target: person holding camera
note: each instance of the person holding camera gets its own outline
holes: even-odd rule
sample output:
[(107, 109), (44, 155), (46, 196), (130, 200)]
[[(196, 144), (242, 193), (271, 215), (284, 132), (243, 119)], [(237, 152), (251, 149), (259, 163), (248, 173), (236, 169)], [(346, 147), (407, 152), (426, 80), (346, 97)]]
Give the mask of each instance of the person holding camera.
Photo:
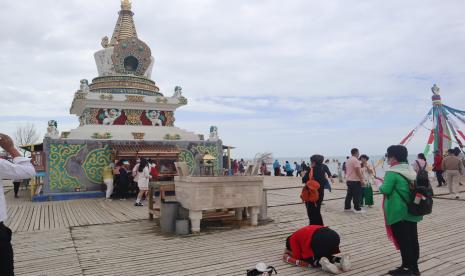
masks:
[(29, 158), (22, 157), (18, 151), (14, 146), (12, 139), (8, 136), (4, 134), (0, 134), (0, 147), (4, 149), (11, 157), (13, 161), (11, 162), (4, 159), (0, 159), (0, 275), (14, 275), (14, 271), (13, 250), (11, 242), (12, 232), (4, 223), (7, 218), (7, 210), (3, 187), (2, 179), (28, 179), (35, 176), (35, 170)]

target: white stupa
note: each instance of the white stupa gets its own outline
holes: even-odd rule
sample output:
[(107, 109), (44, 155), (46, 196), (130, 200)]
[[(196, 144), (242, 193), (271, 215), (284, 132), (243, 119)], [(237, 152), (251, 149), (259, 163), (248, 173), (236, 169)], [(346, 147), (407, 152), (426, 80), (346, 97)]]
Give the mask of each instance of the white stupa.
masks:
[(182, 94), (182, 88), (177, 86), (172, 96), (168, 97), (164, 96), (151, 78), (154, 60), (148, 45), (138, 38), (131, 9), (131, 4), (129, 0), (123, 0), (116, 25), (111, 39), (104, 37), (101, 44), (103, 48), (94, 54), (99, 75), (89, 85), (87, 80), (81, 80), (80, 89), (76, 92), (71, 106), (70, 113), (79, 116), (80, 126), (72, 131), (62, 133), (63, 139), (128, 140), (164, 141), (162, 140), (200, 141), (202, 136), (179, 128), (174, 126), (176, 109), (187, 104), (187, 100)]

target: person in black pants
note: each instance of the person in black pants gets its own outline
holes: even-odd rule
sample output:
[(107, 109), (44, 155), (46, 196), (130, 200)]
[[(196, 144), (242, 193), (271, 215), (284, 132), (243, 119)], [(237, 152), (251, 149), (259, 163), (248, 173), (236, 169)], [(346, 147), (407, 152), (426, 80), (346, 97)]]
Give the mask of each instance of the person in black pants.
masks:
[(427, 179), (417, 178), (416, 173), (407, 162), (408, 152), (407, 148), (401, 145), (392, 145), (387, 150), (387, 158), (390, 169), (386, 172), (383, 183), (379, 188), (379, 192), (384, 195), (384, 214), (385, 220), (384, 224), (391, 229), (392, 235), (387, 231), (388, 236), (391, 240), (396, 241), (395, 245), (399, 247), (402, 261), (401, 266), (388, 272), (389, 275), (421, 275), (418, 266), (418, 261), (420, 252), (417, 228), (417, 223), (421, 221), (424, 217), (412, 215), (409, 210), (406, 198), (411, 197), (410, 183), (416, 180), (416, 184), (420, 187), (425, 187), (430, 185), (428, 177)]
[(420, 251), (418, 238), (417, 223), (403, 220), (397, 223), (391, 225), (392, 232), (398, 243), (400, 248), (402, 263), (401, 267), (402, 268), (390, 271), (390, 274), (394, 275), (398, 272), (404, 272), (406, 268), (410, 269), (413, 273), (408, 275), (419, 275), (418, 262)]
[(339, 234), (333, 230), (323, 226), (317, 225), (309, 225), (299, 229), (289, 236), (286, 240), (286, 247), (283, 256), (283, 261), (290, 264), (300, 266), (306, 268), (315, 267), (321, 267), (323, 271), (329, 272), (333, 274), (338, 274), (342, 272), (349, 271), (351, 267), (350, 256), (349, 254), (339, 254), (341, 253), (339, 249), (340, 239)]
[(0, 222), (0, 272), (3, 273), (12, 273), (10, 274), (0, 274), (1, 275), (13, 275), (14, 268), (13, 263), (14, 263), (13, 258), (13, 249), (11, 244), (12, 232), (9, 228), (4, 225), (3, 222)]
[(358, 213), (364, 213), (365, 211), (361, 209), (361, 204), (363, 192), (364, 179), (361, 170), (361, 163), (359, 159), (359, 151), (357, 148), (353, 148), (351, 151), (352, 156), (346, 161), (346, 176), (347, 192), (346, 196), (345, 201), (344, 211), (351, 211), (351, 200), (353, 200), (354, 208), (353, 212)]
[(14, 275), (14, 261), (13, 248), (11, 243), (12, 235), (12, 231), (3, 223), (8, 217), (6, 202), (4, 196), (3, 183), (2, 179), (28, 179), (34, 177), (35, 173), (34, 168), (29, 159), (21, 156), (21, 155), (14, 145), (12, 139), (8, 136), (0, 133), (0, 148), (2, 148), (11, 156), (12, 160), (11, 162), (5, 159), (0, 159), (0, 275), (5, 276)]
[(18, 198), (18, 194), (21, 182), (20, 180), (15, 180), (13, 181), (14, 189), (14, 197), (17, 198)]
[(434, 157), (433, 170), (435, 173), (437, 179), (438, 185), (437, 187), (445, 186), (446, 184), (446, 182), (443, 176), (442, 164), (443, 158), (439, 151), (435, 151), (434, 153)]
[(361, 182), (359, 181), (348, 181), (346, 182), (347, 186), (347, 194), (345, 200), (345, 210), (347, 211), (351, 210), (351, 200), (353, 201), (354, 209), (354, 210), (359, 211), (361, 210), (361, 205), (363, 192), (363, 188)]
[(129, 175), (131, 173), (129, 169), (129, 163), (128, 161), (124, 161), (120, 163), (122, 164), (122, 166), (119, 170), (119, 174), (117, 175), (117, 179), (116, 184), (117, 182), (116, 189), (116, 197), (120, 199), (120, 200), (124, 200), (128, 198), (128, 194), (129, 184), (130, 180)]
[[(324, 197), (324, 186), (326, 179), (324, 170), (322, 165), (324, 160), (324, 157), (320, 155), (313, 155), (310, 160), (311, 160), (311, 170), (313, 170), (313, 177), (320, 185), (318, 190), (319, 194), (318, 202), (307, 202), (305, 203), (309, 220), (309, 225), (324, 225), (323, 220), (321, 214), (321, 207)], [(302, 179), (302, 183), (307, 183), (310, 176), (310, 172), (307, 172)]]
[(443, 171), (441, 170), (436, 170), (435, 173), (435, 175), (437, 179), (438, 183), (437, 187), (440, 187), (444, 185), (445, 187), (446, 183), (446, 182), (443, 176)]

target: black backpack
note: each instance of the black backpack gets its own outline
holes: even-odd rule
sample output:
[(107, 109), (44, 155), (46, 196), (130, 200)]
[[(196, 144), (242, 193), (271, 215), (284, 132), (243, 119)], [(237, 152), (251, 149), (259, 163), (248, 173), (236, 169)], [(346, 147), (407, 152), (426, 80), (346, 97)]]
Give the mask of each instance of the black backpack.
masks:
[(426, 170), (426, 165), (422, 168), (417, 160), (418, 170), (416, 179), (413, 183), (409, 180), (403, 176), (409, 184), (410, 192), (410, 197), (408, 201), (399, 194), (401, 198), (405, 203), (407, 205), (408, 211), (411, 215), (418, 216), (422, 216), (427, 215), (432, 213), (433, 203), (433, 197), (434, 193), (430, 183), (428, 173)]
[(417, 171), (416, 181), (414, 182), (419, 183), (428, 183), (429, 186), (430, 184), (429, 179), (429, 175), (426, 169), (427, 164), (426, 163), (424, 167), (421, 167), (419, 162), (416, 159), (416, 163), (419, 169), (418, 173)]
[(274, 271), (275, 274), (277, 274), (277, 273), (276, 269), (272, 266), (268, 266), (267, 271), (265, 272), (261, 272), (256, 269), (248, 270), (247, 271), (247, 276), (260, 276), (264, 274), (262, 273), (269, 273), (266, 275), (272, 275)]

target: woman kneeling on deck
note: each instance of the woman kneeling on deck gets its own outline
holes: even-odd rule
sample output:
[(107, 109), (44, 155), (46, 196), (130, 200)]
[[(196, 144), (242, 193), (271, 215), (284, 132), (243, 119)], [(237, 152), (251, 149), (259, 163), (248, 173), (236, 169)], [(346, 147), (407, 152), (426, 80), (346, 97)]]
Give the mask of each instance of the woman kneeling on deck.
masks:
[(350, 256), (347, 254), (343, 254), (340, 258), (333, 255), (340, 253), (339, 249), (340, 237), (335, 231), (324, 226), (318, 225), (309, 225), (298, 230), (286, 239), (286, 249), (283, 256), (283, 261), (288, 263), (307, 268), (317, 268), (321, 267), (323, 271), (329, 272), (335, 274), (350, 270)]

